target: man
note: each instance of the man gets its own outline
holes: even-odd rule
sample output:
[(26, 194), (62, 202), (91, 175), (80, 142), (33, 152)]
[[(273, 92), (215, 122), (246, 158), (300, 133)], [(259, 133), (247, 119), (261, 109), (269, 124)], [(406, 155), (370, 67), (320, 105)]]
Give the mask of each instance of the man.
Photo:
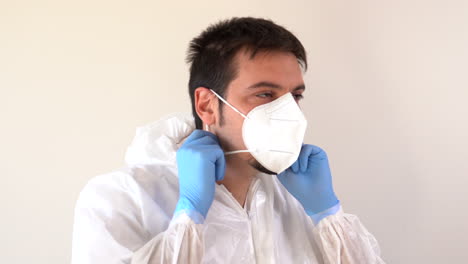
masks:
[(93, 178), (82, 191), (76, 205), (72, 260), (73, 264), (108, 263), (365, 263), (382, 263), (378, 243), (355, 216), (344, 213), (333, 189), (327, 155), (320, 147), (303, 143), (306, 121), (298, 105), (305, 90), (303, 71), (307, 66), (306, 53), (298, 39), (288, 31), (268, 20), (247, 17), (226, 20), (209, 27), (191, 42), (188, 57), (190, 68), (189, 92), (192, 102), (193, 116), (173, 115), (140, 129), (126, 154), (127, 168)]

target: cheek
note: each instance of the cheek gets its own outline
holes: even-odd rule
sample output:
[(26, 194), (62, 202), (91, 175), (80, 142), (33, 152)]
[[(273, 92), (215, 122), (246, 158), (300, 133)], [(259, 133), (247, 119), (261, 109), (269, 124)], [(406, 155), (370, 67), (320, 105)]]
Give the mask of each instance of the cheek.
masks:
[(244, 118), (235, 112), (225, 108), (223, 110), (224, 124), (221, 128), (221, 132), (219, 136), (223, 138), (223, 142), (225, 146), (229, 148), (229, 150), (236, 150), (245, 149), (244, 143), (242, 137), (242, 127)]

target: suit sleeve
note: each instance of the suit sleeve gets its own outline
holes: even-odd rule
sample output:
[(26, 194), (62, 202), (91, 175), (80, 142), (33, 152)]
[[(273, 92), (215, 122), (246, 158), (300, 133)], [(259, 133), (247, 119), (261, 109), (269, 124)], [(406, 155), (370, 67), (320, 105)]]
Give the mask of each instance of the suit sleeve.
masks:
[(197, 224), (185, 213), (180, 214), (172, 219), (161, 219), (169, 223), (167, 229), (153, 237), (145, 228), (137, 202), (134, 195), (130, 195), (127, 190), (123, 190), (112, 185), (91, 183), (86, 186), (80, 194), (75, 209), (72, 245), (72, 264), (121, 264), (125, 263), (132, 264), (183, 263), (201, 263), (204, 250), (203, 245), (202, 224)]
[(350, 214), (344, 213), (340, 205), (335, 214), (327, 216), (319, 221), (312, 232), (314, 240), (319, 246), (324, 263), (329, 264), (335, 263), (348, 264), (360, 263), (373, 264), (382, 264), (386, 263), (382, 259), (379, 244), (373, 235), (366, 229), (357, 216)]

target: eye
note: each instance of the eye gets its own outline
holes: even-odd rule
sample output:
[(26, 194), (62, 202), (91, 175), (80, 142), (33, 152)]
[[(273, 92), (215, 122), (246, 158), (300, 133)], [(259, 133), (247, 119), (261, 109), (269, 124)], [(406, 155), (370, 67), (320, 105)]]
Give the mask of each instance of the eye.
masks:
[(262, 94), (258, 94), (255, 96), (262, 98), (266, 98), (270, 97), (271, 98), (273, 96), (272, 93), (260, 93)]
[(293, 94), (294, 98), (298, 101), (303, 99), (305, 97), (301, 94)]

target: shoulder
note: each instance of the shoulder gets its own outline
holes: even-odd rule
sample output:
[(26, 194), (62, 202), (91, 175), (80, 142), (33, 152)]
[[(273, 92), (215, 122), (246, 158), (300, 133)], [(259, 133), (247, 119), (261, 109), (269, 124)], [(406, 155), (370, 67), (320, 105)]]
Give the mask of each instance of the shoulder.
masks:
[[(143, 166), (126, 167), (111, 172), (96, 176), (90, 179), (80, 192), (76, 206), (78, 208), (96, 208), (102, 210), (117, 208), (127, 210), (133, 208), (137, 208), (142, 207), (146, 199), (150, 199), (156, 202), (158, 201), (150, 198), (158, 196), (159, 190), (163, 188), (167, 191), (177, 189), (177, 179), (172, 170), (166, 166), (155, 166), (145, 165)], [(164, 197), (159, 198), (164, 199)]]

